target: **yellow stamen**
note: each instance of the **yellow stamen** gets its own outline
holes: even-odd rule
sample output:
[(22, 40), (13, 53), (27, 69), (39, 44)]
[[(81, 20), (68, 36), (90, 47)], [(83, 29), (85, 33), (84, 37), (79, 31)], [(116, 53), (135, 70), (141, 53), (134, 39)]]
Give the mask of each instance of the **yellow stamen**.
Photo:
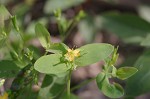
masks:
[(80, 50), (78, 49), (74, 50), (72, 49), (68, 49), (66, 54), (64, 56), (66, 57), (64, 58), (71, 62), (74, 61), (75, 58), (80, 56)]

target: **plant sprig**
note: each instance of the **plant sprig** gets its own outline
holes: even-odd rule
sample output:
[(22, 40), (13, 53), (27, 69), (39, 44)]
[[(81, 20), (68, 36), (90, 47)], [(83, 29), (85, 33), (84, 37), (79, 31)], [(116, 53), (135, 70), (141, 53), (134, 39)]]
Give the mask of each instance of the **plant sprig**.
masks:
[[(55, 11), (55, 15), (57, 20), (60, 33), (61, 37), (61, 42), (57, 43), (52, 43), (50, 34), (48, 31), (41, 23), (37, 23), (35, 27), (35, 33), (41, 44), (45, 50), (45, 54), (37, 59), (34, 57), (35, 51), (31, 49), (27, 46), (25, 44), (24, 34), (21, 33), (17, 22), (16, 16), (12, 16), (7, 10), (4, 6), (0, 5), (0, 18), (2, 18), (2, 21), (0, 21), (0, 47), (4, 45), (8, 39), (9, 34), (11, 26), (7, 24), (6, 25), (5, 20), (9, 20), (9, 24), (11, 21), (14, 28), (19, 35), (22, 42), (9, 43), (5, 46), (11, 48), (10, 52), (11, 60), (1, 60), (0, 63), (1, 67), (0, 71), (0, 77), (4, 78), (15, 77), (11, 87), (10, 91), (6, 91), (9, 93), (9, 97), (13, 99), (18, 97), (25, 89), (26, 86), (30, 86), (31, 89), (32, 84), (34, 84), (38, 82), (37, 78), (38, 72), (46, 74), (41, 90), (39, 92), (43, 89), (43, 90), (47, 90), (47, 93), (54, 93), (48, 97), (54, 98), (63, 97), (70, 99), (73, 95), (70, 88), (72, 72), (81, 67), (87, 66), (94, 63), (101, 61), (105, 62), (103, 71), (97, 75), (96, 80), (98, 88), (107, 96), (113, 98), (118, 98), (124, 95), (124, 91), (121, 85), (114, 82), (112, 83), (108, 80), (115, 77), (119, 79), (124, 80), (130, 77), (136, 73), (137, 69), (133, 67), (122, 67), (118, 69), (114, 66), (117, 60), (119, 55), (117, 52), (119, 47), (115, 48), (111, 44), (103, 43), (98, 43), (88, 44), (75, 49), (74, 48), (70, 48), (65, 44), (63, 43), (70, 33), (72, 29), (85, 15), (84, 11), (80, 11), (79, 14), (72, 19), (68, 20), (62, 16), (61, 10)], [(93, 79), (83, 83), (80, 85), (72, 89), (73, 90), (78, 88), (85, 84), (90, 83), (88, 82), (92, 81), (96, 79), (94, 77)], [(4, 85), (4, 80), (0, 80), (0, 86)], [(46, 81), (46, 80), (49, 80), (48, 85)], [(47, 53), (51, 51), (51, 54)], [(61, 90), (58, 89), (61, 88)], [(8, 30), (7, 28), (8, 25)]]

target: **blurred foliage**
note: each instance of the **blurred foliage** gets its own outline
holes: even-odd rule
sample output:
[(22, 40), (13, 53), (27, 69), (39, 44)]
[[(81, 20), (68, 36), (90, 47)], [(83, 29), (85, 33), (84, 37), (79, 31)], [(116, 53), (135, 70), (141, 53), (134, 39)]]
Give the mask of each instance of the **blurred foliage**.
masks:
[(149, 83), (150, 79), (150, 75), (149, 70), (150, 70), (149, 63), (150, 65), (149, 57), (150, 59), (150, 54), (149, 50), (146, 51), (142, 54), (144, 55), (141, 55), (135, 64), (136, 67), (137, 65), (138, 70), (139, 70), (136, 75), (132, 76), (128, 81), (127, 79), (126, 92), (127, 96), (137, 96), (141, 94), (146, 93), (150, 91), (150, 87)]
[(86, 0), (61, 0), (61, 3), (60, 0), (47, 0), (45, 5), (44, 8), (44, 12), (47, 13), (53, 13), (53, 11), (57, 9), (66, 10), (68, 8), (73, 7), (71, 6), (76, 6), (84, 2)]
[(126, 42), (129, 43), (137, 43), (142, 41), (140, 40), (143, 40), (145, 36), (149, 33), (150, 29), (149, 26), (150, 28), (150, 23), (149, 23), (146, 21), (137, 16), (130, 14), (120, 14), (114, 12), (110, 13), (102, 14), (102, 16), (100, 17), (102, 17), (104, 22), (101, 24), (103, 24), (103, 28), (105, 28), (110, 31), (117, 34), (118, 36)]

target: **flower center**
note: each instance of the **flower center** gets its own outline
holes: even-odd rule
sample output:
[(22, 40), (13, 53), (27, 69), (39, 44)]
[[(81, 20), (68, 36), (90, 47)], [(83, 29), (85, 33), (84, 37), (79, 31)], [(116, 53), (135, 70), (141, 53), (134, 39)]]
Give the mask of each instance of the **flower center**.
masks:
[(68, 49), (66, 54), (64, 55), (66, 60), (70, 61), (71, 62), (75, 60), (75, 58), (80, 56), (80, 50), (78, 49), (74, 50), (72, 49)]

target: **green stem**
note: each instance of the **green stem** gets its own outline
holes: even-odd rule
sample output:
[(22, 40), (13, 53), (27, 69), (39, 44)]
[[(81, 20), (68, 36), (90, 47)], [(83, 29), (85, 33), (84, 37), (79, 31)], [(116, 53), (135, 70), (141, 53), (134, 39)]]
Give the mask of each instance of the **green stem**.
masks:
[(48, 50), (47, 52), (46, 50), (43, 56), (47, 55), (48, 54)]
[(71, 24), (65, 32), (66, 33), (64, 38), (62, 39), (62, 43), (63, 42), (67, 39), (70, 34), (70, 33), (72, 30), (77, 24), (77, 23), (74, 19)]
[(67, 93), (68, 99), (70, 99), (70, 90), (71, 78), (72, 70), (70, 70), (69, 73), (68, 78), (67, 89)]
[(94, 78), (90, 78), (92, 79), (89, 79), (85, 81), (84, 81), (76, 86), (72, 88), (71, 87), (71, 91), (73, 91), (80, 88), (85, 85), (86, 85), (96, 79)]

